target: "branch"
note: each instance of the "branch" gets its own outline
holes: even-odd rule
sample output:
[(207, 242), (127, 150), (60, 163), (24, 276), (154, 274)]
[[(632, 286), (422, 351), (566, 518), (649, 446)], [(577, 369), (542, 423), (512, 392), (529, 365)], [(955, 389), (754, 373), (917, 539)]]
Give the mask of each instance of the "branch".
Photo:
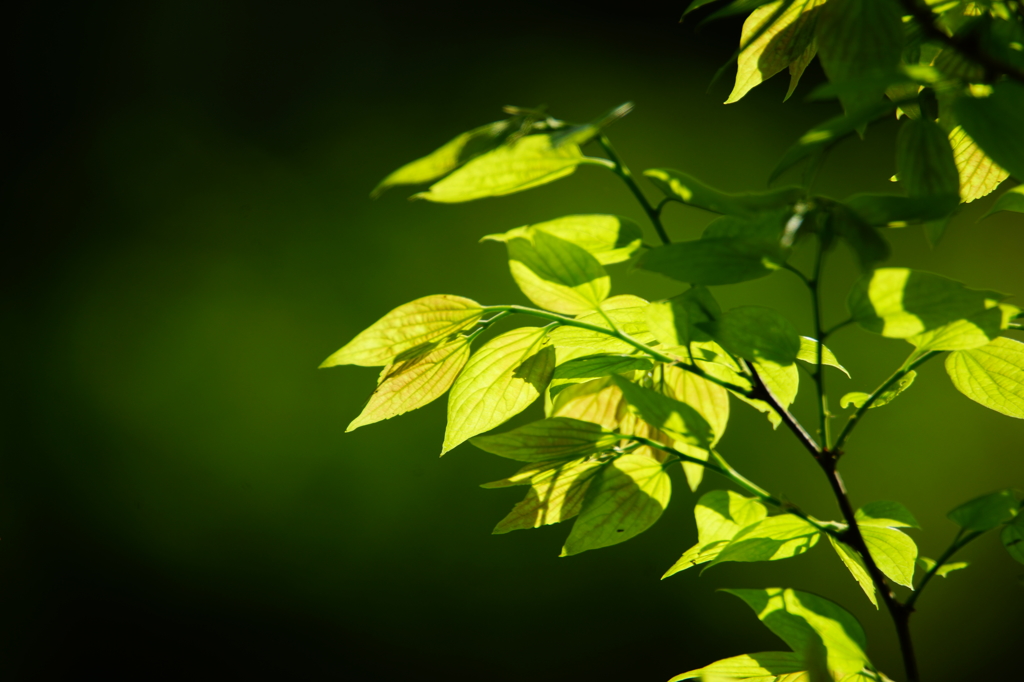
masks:
[(664, 201), (656, 208), (651, 205), (635, 182), (629, 169), (623, 164), (614, 150), (609, 139), (606, 135), (599, 135), (598, 141), (614, 165), (611, 169), (624, 181), (643, 207), (664, 245), (671, 242), (661, 222), (660, 213)]
[(962, 528), (949, 547), (940, 557), (935, 564), (924, 576), (915, 591), (910, 595), (905, 603), (905, 607), (912, 609), (917, 600), (930, 581), (937, 573), (942, 566), (946, 564), (953, 555), (967, 544), (983, 534), (983, 532), (973, 532), (964, 536)]
[(788, 410), (781, 405), (765, 384), (751, 362), (743, 361), (753, 380), (754, 388), (749, 397), (767, 402), (816, 460), (820, 459), (822, 455), (822, 449)]

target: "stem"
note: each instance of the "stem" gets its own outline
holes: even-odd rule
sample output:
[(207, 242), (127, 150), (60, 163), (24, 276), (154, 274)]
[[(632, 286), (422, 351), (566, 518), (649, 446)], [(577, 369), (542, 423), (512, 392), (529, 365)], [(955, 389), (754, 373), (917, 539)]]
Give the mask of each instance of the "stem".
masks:
[(656, 208), (650, 204), (634, 180), (630, 171), (622, 162), (614, 150), (608, 137), (602, 134), (598, 137), (598, 141), (614, 165), (611, 170), (621, 178), (629, 188), (643, 207), (664, 245), (671, 242), (661, 222), (660, 212), (664, 202)]
[(910, 595), (905, 603), (905, 607), (912, 609), (914, 605), (926, 586), (942, 566), (945, 565), (954, 554), (966, 545), (984, 533), (980, 532), (975, 532), (965, 535), (962, 528), (951, 544), (947, 549), (940, 557), (935, 564), (924, 576), (915, 591)]
[(743, 362), (751, 376), (754, 384), (754, 389), (749, 397), (761, 400), (769, 404), (781, 418), (786, 425), (795, 435), (816, 460), (820, 460), (822, 453), (821, 448), (798, 421), (781, 404), (764, 383), (751, 362)]
[(818, 248), (812, 277), (808, 282), (808, 287), (811, 293), (815, 334), (817, 345), (816, 363), (814, 377), (817, 389), (820, 432), (820, 437), (823, 450), (828, 451), (830, 442), (829, 423), (829, 410), (825, 382), (823, 357), (824, 349), (823, 331), (821, 321), (820, 280), (825, 252), (824, 246), (819, 237)]
[(872, 393), (866, 401), (851, 417), (838, 436), (833, 449), (837, 456), (841, 454), (842, 449), (853, 430), (867, 411), (880, 395), (910, 372), (928, 360), (939, 355), (941, 351), (930, 351), (909, 364), (906, 364), (895, 372), (879, 387)]
[(822, 332), (821, 336), (818, 340), (822, 342), (828, 337), (840, 329), (845, 327), (853, 323), (854, 319), (852, 317), (845, 320)]

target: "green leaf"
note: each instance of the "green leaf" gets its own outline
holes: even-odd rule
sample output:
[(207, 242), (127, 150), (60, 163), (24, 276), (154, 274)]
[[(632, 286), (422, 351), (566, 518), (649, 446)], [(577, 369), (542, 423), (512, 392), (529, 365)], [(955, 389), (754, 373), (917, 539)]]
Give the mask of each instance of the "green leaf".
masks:
[(451, 387), (470, 356), (470, 343), (467, 337), (459, 336), (432, 346), (413, 348), (401, 355), (390, 365), (384, 369), (377, 387), (360, 415), (347, 426), (346, 433), (359, 427), (394, 417), (426, 405), (442, 395)]
[(532, 234), (539, 231), (572, 243), (582, 248), (595, 257), (600, 264), (605, 265), (621, 262), (629, 259), (642, 246), (642, 233), (638, 225), (627, 218), (613, 215), (592, 214), (565, 216), (554, 220), (516, 228), (505, 233), (485, 236), (483, 240), (493, 240), (506, 242), (518, 238), (532, 239)]
[(645, 310), (646, 320), (648, 327), (659, 343), (667, 347), (689, 347), (692, 341), (709, 341), (711, 336), (697, 325), (715, 321), (721, 314), (721, 309), (707, 288), (702, 286), (695, 286), (669, 300), (650, 303)]
[(718, 238), (674, 243), (654, 248), (644, 253), (636, 263), (637, 268), (658, 273), (679, 281), (693, 284), (712, 285), (731, 284), (764, 277), (778, 270), (785, 263), (785, 253), (778, 245), (759, 239)]
[(866, 197), (870, 204), (875, 199), (882, 199), (885, 204), (889, 197), (868, 197), (861, 195), (852, 197), (848, 201), (848, 207), (838, 203), (830, 207), (829, 214), (830, 218), (829, 225), (836, 234), (845, 241), (857, 256), (862, 271), (869, 271), (878, 263), (887, 260), (891, 252), (890, 246), (886, 240), (873, 225), (889, 225), (890, 215), (876, 216), (882, 222), (875, 222), (854, 210), (854, 207)]
[(912, 539), (901, 531), (886, 527), (858, 524), (865, 543), (878, 568), (888, 577), (896, 583), (912, 588), (914, 569), (918, 551), (916, 545)]
[[(808, 337), (800, 336), (800, 347), (796, 358), (813, 365), (817, 365), (818, 357), (818, 342), (814, 339)], [(837, 368), (849, 377), (849, 372), (839, 363), (832, 351), (826, 345), (822, 350), (822, 364)]]
[(957, 507), (948, 513), (947, 517), (966, 531), (985, 532), (994, 528), (1001, 524), (1012, 521), (1018, 514), (1020, 505), (1011, 489), (1004, 489), (974, 499)]
[(610, 377), (622, 392), (629, 407), (646, 422), (677, 440), (706, 450), (710, 448), (713, 435), (711, 427), (702, 415), (691, 406), (668, 397), (650, 389), (644, 388), (617, 375)]
[(1001, 540), (1004, 546), (1012, 557), (1017, 561), (1024, 564), (1024, 514), (1019, 513), (1011, 522), (1006, 525), (1001, 534)]
[(960, 184), (959, 173), (949, 139), (944, 131), (934, 122), (925, 118), (904, 120), (897, 139), (897, 171), (900, 182), (905, 185), (909, 197), (928, 197), (943, 215), (950, 213), (960, 202)]
[(917, 348), (915, 355), (919, 356), (931, 351), (954, 351), (974, 349), (985, 345), (998, 336), (1003, 326), (1003, 310), (997, 306), (975, 314), (968, 318), (956, 321), (938, 328), (907, 338), (909, 342)]
[(552, 402), (551, 415), (568, 417), (600, 424), (610, 430), (617, 430), (621, 420), (627, 413), (627, 408), (621, 391), (610, 376), (570, 386), (556, 395)]
[[(963, 569), (969, 566), (969, 562), (957, 562), (953, 563), (948, 563), (944, 564), (934, 573), (940, 577), (945, 577), (950, 573), (954, 571)], [(919, 556), (917, 561), (926, 573), (932, 570), (936, 563), (935, 561), (927, 557)]]
[(431, 187), (413, 197), (441, 203), (454, 203), (509, 194), (545, 184), (572, 174), (579, 164), (587, 161), (576, 144), (553, 145), (550, 134), (538, 134), (524, 137), (512, 144), (502, 146), (475, 158)]
[[(814, 38), (814, 27), (818, 9), (824, 0), (798, 0), (786, 8), (768, 27), (764, 27), (776, 14), (782, 3), (778, 1), (763, 5), (752, 12), (743, 23), (740, 45), (745, 47), (739, 54), (735, 85), (725, 104), (737, 102), (753, 88), (776, 74), (796, 63), (809, 62), (815, 53)], [(794, 75), (790, 88), (790, 94), (795, 88), (803, 69)]]
[(536, 305), (559, 313), (575, 315), (595, 310), (610, 292), (610, 278), (595, 257), (579, 246), (573, 243), (539, 230), (533, 230), (504, 240), (508, 248), (510, 269), (514, 279), (525, 295)]
[(447, 452), (464, 441), (499, 425), (527, 407), (538, 398), (552, 376), (554, 365), (554, 349), (545, 344), (545, 328), (526, 327), (512, 330), (489, 341), (473, 355), (451, 390), (448, 407), (448, 421), (442, 453)]
[(728, 589), (722, 591), (735, 595), (747, 603), (762, 622), (798, 654), (806, 658), (818, 656), (823, 647), (827, 653), (827, 668), (843, 676), (857, 673), (871, 664), (865, 652), (867, 644), (863, 629), (851, 614), (833, 602), (813, 594), (784, 588)]
[(891, 338), (907, 338), (974, 315), (996, 305), (1005, 296), (995, 292), (969, 289), (960, 283), (935, 274), (903, 268), (880, 268), (858, 281), (849, 294), (847, 303), (854, 319), (864, 328)]
[(1010, 175), (990, 159), (966, 133), (961, 126), (955, 126), (948, 136), (954, 153), (954, 160), (958, 171), (961, 202), (969, 203), (987, 195), (993, 191)]
[(788, 187), (764, 192), (744, 193), (731, 193), (723, 192), (706, 185), (690, 175), (673, 169), (647, 169), (644, 174), (665, 196), (693, 206), (717, 213), (749, 218), (754, 218), (766, 210), (795, 205), (803, 197), (803, 191), (796, 187)]
[(728, 561), (745, 562), (773, 561), (797, 556), (808, 551), (820, 540), (821, 532), (808, 522), (792, 514), (779, 514), (762, 520), (739, 531), (710, 563), (709, 567)]
[[(764, 360), (754, 362), (754, 367), (764, 383), (782, 407), (788, 408), (794, 401), (798, 393), (799, 381), (799, 370), (795, 364), (783, 365)], [(777, 416), (772, 409), (771, 415)], [(774, 425), (775, 420), (771, 420)]]
[(788, 675), (802, 673), (806, 667), (803, 656), (793, 652), (759, 652), (761, 653), (747, 654), (723, 659), (698, 669), (686, 672), (671, 678), (668, 682), (677, 682), (690, 679), (713, 680), (743, 680), (752, 679), (758, 682), (772, 682), (776, 680), (798, 680), (802, 677), (792, 678)]
[[(949, 213), (949, 202), (936, 202), (933, 197), (906, 197), (893, 194), (857, 194), (846, 199), (845, 204), (866, 226), (889, 227), (904, 227), (908, 224), (940, 219)], [(884, 257), (888, 256), (887, 245)]]
[(484, 313), (484, 309), (474, 301), (463, 297), (446, 295), (435, 295), (418, 299), (394, 309), (324, 361), (321, 368), (343, 365), (382, 366), (390, 364), (401, 354), (409, 350), (441, 339), (474, 326)]
[(722, 346), (735, 355), (750, 360), (761, 360), (785, 366), (795, 362), (801, 346), (800, 337), (793, 325), (783, 316), (770, 308), (758, 306), (741, 306), (728, 311), (714, 325), (714, 337)]
[[(581, 322), (607, 329), (616, 329), (645, 344), (657, 343), (656, 339), (647, 327), (646, 314), (647, 301), (635, 296), (623, 295), (609, 298), (602, 303), (600, 312), (594, 312), (579, 316), (575, 319)], [(635, 347), (626, 342), (603, 333), (571, 326), (561, 326), (551, 331), (550, 340), (558, 349), (559, 364), (567, 361), (572, 358), (599, 353), (630, 354), (636, 351)]]
[(560, 365), (556, 366), (549, 390), (553, 397), (572, 384), (581, 383), (590, 379), (637, 370), (648, 371), (653, 368), (653, 362), (643, 357), (622, 355), (589, 355), (570, 360)]
[(530, 529), (571, 519), (579, 513), (588, 490), (604, 463), (585, 459), (577, 459), (560, 465), (533, 477), (530, 488), (523, 500), (515, 505), (509, 514), (497, 524), (492, 533), (501, 534), (520, 529)]
[(486, 489), (512, 487), (522, 485), (530, 485), (534, 481), (548, 475), (553, 471), (567, 464), (562, 460), (528, 463), (511, 476), (501, 480), (481, 484), (481, 487)]
[(662, 577), (663, 579), (683, 570), (715, 559), (719, 553), (738, 532), (746, 527), (759, 522), (767, 516), (767, 507), (757, 499), (744, 497), (732, 491), (716, 490), (704, 494), (698, 501), (694, 511), (698, 533), (698, 542), (683, 554)]
[(426, 183), (440, 178), (472, 158), (490, 150), (501, 144), (516, 129), (513, 119), (491, 123), (461, 134), (430, 154), (407, 164), (388, 175), (371, 193), (371, 197), (376, 198), (392, 186)]
[(1020, 185), (1010, 189), (1003, 193), (996, 201), (990, 210), (986, 214), (984, 218), (1001, 211), (1008, 211), (1024, 213), (1024, 185)]
[(1024, 128), (1024, 85), (1010, 80), (1004, 80), (994, 84), (990, 95), (986, 97), (974, 97), (962, 96), (953, 103), (953, 111), (965, 131), (994, 162), (1018, 179), (1024, 179), (1024, 137), (1021, 133)]
[[(664, 395), (691, 406), (707, 421), (712, 430), (711, 447), (718, 443), (726, 428), (730, 412), (728, 393), (726, 389), (695, 374), (673, 366), (661, 365), (660, 382), (656, 382), (657, 387)], [(683, 462), (682, 465), (691, 489), (696, 490), (703, 478), (704, 467), (691, 462)], [(680, 448), (686, 454), (702, 459), (707, 459), (707, 451), (694, 448), (686, 448), (684, 444), (678, 444)]]
[(597, 424), (564, 417), (556, 417), (533, 422), (504, 433), (477, 437), (470, 440), (473, 444), (486, 452), (511, 459), (527, 462), (541, 461), (601, 452), (613, 447), (619, 440), (614, 433)]
[(918, 522), (909, 510), (903, 505), (894, 501), (879, 501), (865, 505), (856, 511), (855, 517), (859, 526), (875, 526), (895, 528), (904, 527), (920, 528)]
[(604, 129), (629, 114), (634, 107), (633, 102), (627, 102), (613, 108), (589, 123), (569, 126), (558, 129), (552, 136), (552, 141), (555, 147), (569, 143), (582, 145), (600, 135)]
[(947, 356), (945, 367), (955, 387), (967, 397), (990, 409), (1015, 418), (1024, 419), (1024, 343), (1004, 337), (999, 337), (984, 346), (970, 350), (952, 352)]
[(878, 609), (876, 590), (873, 581), (860, 554), (850, 546), (836, 539), (831, 535), (826, 535), (836, 553), (858, 583), (871, 603)]
[(610, 546), (623, 542), (641, 533), (656, 522), (669, 502), (671, 487), (670, 479), (659, 461), (645, 456), (630, 454), (621, 456), (603, 468), (588, 490), (582, 509), (562, 550), (561, 556), (570, 556), (587, 550)]
[[(821, 64), (830, 82), (839, 84), (852, 81), (882, 77), (895, 71), (900, 63), (904, 34), (901, 18), (902, 11), (896, 3), (890, 0), (830, 0), (822, 8), (818, 15), (815, 33)], [(866, 91), (839, 97), (846, 113), (876, 102), (884, 93), (884, 86), (875, 91)]]
[[(880, 394), (872, 403), (869, 409), (877, 408), (888, 404), (909, 387), (914, 381), (916, 377), (916, 371), (910, 371), (891, 386)], [(852, 392), (846, 394), (840, 398), (840, 407), (844, 409), (852, 405), (858, 409), (865, 404), (870, 397), (870, 394), (859, 392)]]

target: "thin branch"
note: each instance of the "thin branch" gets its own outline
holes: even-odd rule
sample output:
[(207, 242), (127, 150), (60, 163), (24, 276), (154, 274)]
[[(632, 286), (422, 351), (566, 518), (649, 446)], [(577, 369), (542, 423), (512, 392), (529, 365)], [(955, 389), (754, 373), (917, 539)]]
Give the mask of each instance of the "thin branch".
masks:
[(822, 451), (820, 447), (793, 415), (786, 410), (768, 388), (754, 367), (752, 363), (743, 361), (753, 380), (754, 389), (751, 393), (750, 398), (761, 400), (769, 404), (787, 426), (797, 437), (800, 442), (813, 456), (817, 460), (821, 457)]
[(824, 358), (824, 343), (821, 319), (820, 283), (825, 252), (824, 246), (819, 237), (817, 251), (812, 278), (807, 283), (811, 293), (815, 336), (817, 343), (816, 360), (814, 378), (817, 390), (821, 446), (823, 450), (828, 451), (830, 442), (829, 423), (829, 411), (827, 395), (825, 387)]
[(853, 323), (854, 319), (851, 317), (835, 325), (828, 329), (821, 332), (821, 336), (818, 340), (823, 343), (827, 338), (837, 331)]
[(606, 135), (600, 135), (597, 140), (614, 165), (611, 169), (623, 180), (643, 207), (664, 245), (671, 242), (662, 224), (660, 217), (660, 209), (664, 202), (657, 209), (652, 206), (634, 180), (631, 172), (622, 162), (614, 150), (609, 139)]
[(905, 603), (906, 608), (913, 609), (914, 605), (927, 585), (937, 573), (949, 560), (956, 552), (975, 539), (984, 534), (981, 532), (975, 532), (964, 535), (963, 530), (961, 530), (947, 549), (940, 557), (935, 564), (924, 576), (915, 591), (910, 595)]

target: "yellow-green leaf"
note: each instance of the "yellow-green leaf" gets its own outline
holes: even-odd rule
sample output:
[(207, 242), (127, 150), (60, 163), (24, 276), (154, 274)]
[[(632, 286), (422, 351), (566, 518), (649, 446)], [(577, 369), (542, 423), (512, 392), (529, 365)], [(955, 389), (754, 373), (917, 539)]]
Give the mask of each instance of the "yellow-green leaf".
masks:
[(903, 505), (894, 501), (879, 501), (863, 505), (855, 514), (855, 518), (859, 526), (869, 525), (894, 528), (907, 527), (920, 528), (919, 523), (909, 510)]
[[(814, 339), (808, 337), (800, 336), (800, 348), (797, 354), (797, 359), (816, 366), (818, 361), (818, 342)], [(826, 345), (822, 349), (822, 364), (837, 368), (849, 377), (849, 373), (842, 365), (838, 363), (837, 359), (831, 350)]]
[(986, 345), (970, 350), (952, 352), (947, 356), (945, 367), (955, 387), (967, 397), (990, 409), (1015, 418), (1024, 419), (1024, 343), (1005, 337), (998, 337)]
[(492, 532), (496, 534), (504, 534), (513, 530), (534, 528), (571, 519), (579, 513), (589, 487), (603, 465), (601, 462), (578, 459), (550, 469), (532, 478), (531, 486), (524, 499), (515, 505), (509, 514), (499, 522)]
[(915, 355), (919, 356), (930, 351), (951, 351), (968, 350), (985, 345), (998, 336), (1003, 326), (1004, 313), (1001, 306), (996, 306), (977, 313), (967, 318), (959, 320), (926, 332), (907, 338), (909, 342), (917, 348)]
[(752, 680), (756, 682), (801, 682), (805, 679), (802, 674), (806, 667), (804, 656), (794, 652), (760, 652), (732, 657), (720, 660), (698, 669), (689, 671), (672, 677), (668, 682), (679, 682), (683, 680), (698, 679), (707, 681), (744, 680)]
[(390, 364), (401, 353), (472, 327), (483, 315), (484, 309), (474, 301), (463, 297), (447, 295), (435, 295), (418, 299), (394, 309), (324, 361), (320, 368), (342, 365), (381, 366)]
[(562, 417), (556, 417), (533, 422), (504, 433), (475, 437), (470, 441), (477, 447), (487, 452), (511, 459), (527, 462), (541, 461), (600, 452), (610, 448), (619, 440), (614, 433), (598, 424)]
[(767, 507), (757, 499), (745, 497), (732, 491), (714, 490), (702, 495), (695, 507), (694, 512), (698, 533), (698, 542), (683, 554), (681, 558), (663, 575), (662, 579), (693, 566), (713, 560), (732, 538), (742, 529), (759, 522), (767, 517)]
[(987, 195), (993, 191), (1010, 175), (988, 157), (966, 133), (961, 126), (957, 126), (948, 134), (954, 153), (954, 159), (959, 173), (960, 197), (962, 202), (969, 203)]
[(803, 554), (816, 545), (820, 538), (821, 532), (807, 521), (792, 514), (779, 514), (762, 520), (739, 531), (709, 564), (710, 567), (726, 561), (753, 562), (779, 560)]
[[(649, 302), (636, 296), (623, 295), (609, 298), (600, 305), (601, 312), (593, 312), (578, 316), (576, 320), (606, 329), (616, 329), (645, 344), (656, 343), (656, 339), (648, 328), (645, 310)], [(635, 347), (626, 342), (603, 333), (571, 326), (561, 326), (551, 331), (550, 342), (558, 348), (559, 364), (573, 358), (600, 353), (630, 354), (636, 351)], [(563, 350), (571, 351), (563, 354)]]
[(1005, 211), (1010, 211), (1020, 213), (1024, 213), (1024, 185), (1018, 185), (1018, 186), (1004, 192), (996, 201), (990, 210), (986, 213), (986, 217), (998, 212)]
[(660, 344), (669, 348), (688, 347), (692, 341), (709, 341), (712, 337), (697, 325), (709, 323), (720, 317), (721, 311), (717, 303), (707, 288), (702, 286), (695, 286), (669, 300), (651, 303), (645, 310), (646, 321), (649, 329)]
[(610, 377), (622, 392), (629, 407), (646, 422), (677, 440), (704, 449), (709, 449), (713, 434), (710, 426), (701, 414), (691, 406), (631, 382), (618, 375)]
[[(916, 377), (916, 371), (910, 371), (902, 377), (894, 384), (880, 394), (871, 404), (869, 409), (877, 408), (888, 404), (904, 391), (912, 385)], [(859, 408), (865, 404), (872, 394), (861, 392), (851, 392), (844, 395), (840, 398), (840, 407), (844, 409), (850, 406)]]
[(911, 538), (901, 531), (886, 527), (858, 524), (865, 543), (878, 568), (888, 577), (898, 584), (908, 587), (912, 587), (915, 563), (917, 558), (917, 546)]
[(610, 430), (617, 429), (622, 419), (627, 413), (627, 409), (622, 392), (613, 380), (611, 375), (571, 386), (557, 394), (553, 401), (551, 416), (567, 417), (599, 424)]
[(836, 539), (831, 535), (827, 535), (834, 550), (855, 579), (871, 603), (878, 609), (876, 589), (862, 557), (850, 546)]
[(642, 246), (642, 233), (638, 225), (630, 219), (614, 215), (592, 214), (588, 215), (568, 215), (554, 220), (517, 228), (501, 234), (487, 235), (484, 239), (507, 241), (519, 237), (529, 237), (533, 232), (541, 231), (579, 246), (595, 257), (600, 264), (606, 265), (626, 261)]
[(1024, 85), (1011, 80), (1003, 80), (993, 84), (990, 95), (983, 97), (962, 96), (953, 103), (953, 111), (966, 132), (993, 161), (1019, 179), (1024, 179), (1024, 137), (1021, 133), (1024, 128)]
[(724, 192), (708, 186), (696, 178), (681, 171), (670, 169), (647, 169), (643, 174), (660, 190), (668, 197), (684, 203), (717, 213), (749, 218), (757, 217), (762, 211), (795, 205), (803, 196), (803, 191), (797, 187), (788, 187), (761, 192), (739, 193)]
[[(969, 562), (955, 562), (942, 564), (934, 573), (940, 577), (945, 577), (950, 573), (954, 571), (963, 569), (969, 566)], [(919, 556), (917, 562), (925, 572), (931, 571), (936, 565), (936, 561), (927, 557)]]

